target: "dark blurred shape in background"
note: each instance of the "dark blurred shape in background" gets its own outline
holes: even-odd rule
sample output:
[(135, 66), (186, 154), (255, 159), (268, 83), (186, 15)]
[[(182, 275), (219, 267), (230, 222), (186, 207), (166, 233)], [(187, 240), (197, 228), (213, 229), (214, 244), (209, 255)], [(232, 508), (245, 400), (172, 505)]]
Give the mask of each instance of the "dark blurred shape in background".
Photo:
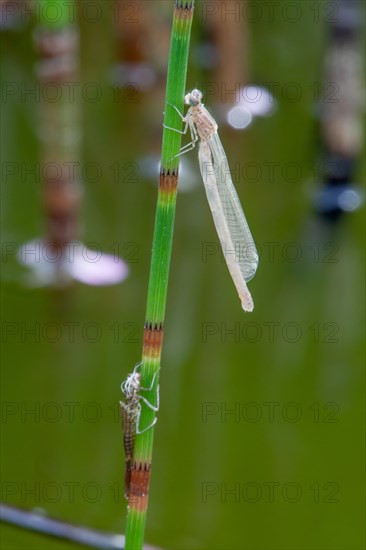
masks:
[(329, 24), (324, 63), (324, 86), (329, 92), (325, 95), (320, 114), (321, 120), (321, 133), (323, 148), (323, 187), (319, 192), (316, 199), (316, 208), (322, 218), (333, 223), (337, 222), (345, 212), (355, 211), (362, 204), (362, 197), (359, 189), (355, 184), (357, 165), (363, 142), (363, 130), (362, 123), (364, 111), (364, 93), (362, 77), (363, 58), (361, 48), (361, 37), (362, 7), (360, 2), (351, 0), (337, 0), (337, 17)]
[(29, 283), (34, 286), (49, 286), (64, 287), (76, 281), (95, 286), (119, 283), (128, 276), (128, 268), (121, 258), (98, 251), (89, 250), (79, 239), (80, 231), (79, 215), (82, 196), (81, 170), (81, 151), (82, 139), (79, 62), (79, 30), (77, 24), (68, 20), (67, 15), (63, 14), (64, 23), (50, 24), (45, 17), (34, 34), (39, 60), (36, 67), (36, 72), (42, 99), (38, 111), (39, 119), (38, 132), (41, 145), (41, 172), (43, 180), (43, 198), (46, 226), (46, 235), (42, 238), (23, 244), (19, 251), (19, 261), (30, 269)]

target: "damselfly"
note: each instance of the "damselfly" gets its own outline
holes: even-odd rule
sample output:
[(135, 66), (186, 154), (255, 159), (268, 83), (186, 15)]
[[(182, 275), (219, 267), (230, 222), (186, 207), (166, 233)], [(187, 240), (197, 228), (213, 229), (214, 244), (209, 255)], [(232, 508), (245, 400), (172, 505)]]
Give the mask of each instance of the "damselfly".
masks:
[(257, 269), (258, 263), (258, 254), (238, 196), (233, 184), (226, 155), (217, 132), (218, 127), (214, 119), (201, 102), (202, 91), (195, 89), (185, 95), (185, 104), (190, 106), (186, 116), (182, 115), (175, 105), (170, 105), (178, 112), (186, 126), (183, 131), (164, 126), (169, 129), (184, 134), (190, 129), (192, 141), (183, 147), (178, 155), (184, 154), (193, 149), (199, 139), (199, 149), (198, 153), (200, 168), (207, 197), (227, 265), (245, 311), (252, 311), (254, 306), (252, 298), (246, 283), (252, 279)]
[(138, 363), (135, 367), (132, 373), (128, 375), (126, 380), (121, 385), (121, 389), (125, 400), (120, 402), (122, 417), (122, 426), (124, 434), (125, 466), (125, 496), (127, 499), (130, 491), (130, 480), (134, 449), (135, 434), (141, 434), (145, 432), (155, 425), (157, 418), (155, 417), (152, 423), (141, 430), (140, 428), (141, 402), (155, 412), (159, 411), (159, 386), (157, 387), (156, 400), (156, 406), (149, 402), (144, 396), (140, 395), (139, 391), (152, 391), (157, 373), (154, 374), (150, 387), (146, 388), (141, 386), (141, 375), (138, 371), (142, 363)]

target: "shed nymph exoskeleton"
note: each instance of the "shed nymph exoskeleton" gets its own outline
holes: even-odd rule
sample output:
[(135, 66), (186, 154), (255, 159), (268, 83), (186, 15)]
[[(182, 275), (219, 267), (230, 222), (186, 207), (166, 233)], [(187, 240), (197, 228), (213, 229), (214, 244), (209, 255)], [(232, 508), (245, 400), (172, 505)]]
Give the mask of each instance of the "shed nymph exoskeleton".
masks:
[(122, 416), (122, 426), (124, 434), (124, 444), (126, 468), (125, 473), (125, 495), (128, 499), (129, 492), (131, 471), (134, 449), (135, 435), (144, 433), (154, 426), (158, 419), (155, 417), (151, 424), (140, 430), (141, 402), (156, 413), (159, 409), (159, 386), (157, 386), (156, 395), (156, 405), (154, 405), (139, 393), (142, 391), (147, 393), (153, 389), (157, 373), (154, 374), (150, 387), (146, 388), (141, 386), (141, 374), (137, 371), (141, 366), (141, 362), (135, 366), (132, 373), (128, 375), (126, 380), (121, 385), (121, 389), (124, 396), (124, 401), (120, 401)]

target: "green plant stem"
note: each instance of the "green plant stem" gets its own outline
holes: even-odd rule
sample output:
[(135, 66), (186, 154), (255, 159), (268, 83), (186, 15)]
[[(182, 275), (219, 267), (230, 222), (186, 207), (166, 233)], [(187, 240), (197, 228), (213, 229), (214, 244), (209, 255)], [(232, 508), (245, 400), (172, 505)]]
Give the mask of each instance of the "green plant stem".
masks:
[[(158, 387), (158, 376), (163, 338), (165, 312), (173, 233), (178, 179), (179, 154), (182, 135), (164, 128), (163, 134), (162, 155), (160, 178), (156, 212), (145, 324), (141, 372), (141, 386), (147, 388), (154, 381), (151, 391), (143, 393), (150, 403), (156, 404)], [(178, 129), (182, 129), (182, 121), (180, 116), (169, 104), (175, 105), (182, 112), (185, 90), (191, 27), (193, 16), (194, 0), (175, 0), (174, 5), (173, 23), (169, 56), (164, 123), (167, 126)], [(147, 508), (150, 473), (152, 456), (154, 428), (150, 427), (142, 434), (136, 435), (132, 468), (126, 529), (126, 550), (138, 550), (142, 549)], [(140, 431), (151, 425), (156, 414), (142, 402), (142, 411), (140, 421)]]

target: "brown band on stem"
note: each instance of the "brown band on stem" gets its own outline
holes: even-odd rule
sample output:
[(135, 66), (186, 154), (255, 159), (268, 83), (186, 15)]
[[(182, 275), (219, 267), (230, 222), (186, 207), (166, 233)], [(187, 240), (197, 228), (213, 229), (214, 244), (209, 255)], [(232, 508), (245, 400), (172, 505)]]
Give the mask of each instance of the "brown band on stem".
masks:
[(163, 339), (164, 329), (163, 323), (153, 324), (146, 322), (144, 327), (143, 348), (143, 355), (151, 357), (156, 358), (160, 357), (162, 346)]
[(151, 467), (151, 463), (141, 463), (135, 462), (132, 467), (130, 474), (129, 494), (128, 495), (130, 508), (140, 511), (146, 511), (147, 507), (150, 476)]
[(63, 83), (66, 77), (69, 78), (75, 77), (75, 74), (78, 69), (78, 60), (77, 55), (79, 43), (79, 38), (77, 30), (72, 27), (56, 31), (44, 30), (40, 31), (35, 35), (35, 39), (41, 59), (36, 68), (40, 80), (46, 82), (58, 82)]
[(160, 174), (159, 187), (160, 191), (162, 191), (166, 193), (174, 193), (177, 191), (178, 181), (178, 174), (177, 172), (176, 174), (174, 170), (171, 175), (169, 170), (165, 173), (164, 169), (163, 169)]
[(47, 216), (47, 241), (56, 249), (62, 249), (71, 241), (76, 239), (77, 231), (77, 216), (81, 198), (81, 191), (75, 182), (71, 182), (66, 179), (61, 178), (55, 181), (46, 181), (44, 189), (44, 203)]

